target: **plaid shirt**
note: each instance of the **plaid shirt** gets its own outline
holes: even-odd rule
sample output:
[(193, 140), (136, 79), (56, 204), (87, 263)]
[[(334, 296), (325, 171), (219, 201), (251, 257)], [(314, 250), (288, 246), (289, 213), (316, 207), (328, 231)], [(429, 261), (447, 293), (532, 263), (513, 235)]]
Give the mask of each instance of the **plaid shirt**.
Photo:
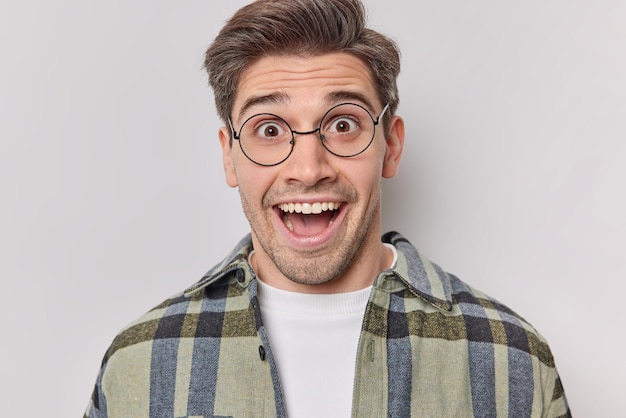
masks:
[[(400, 234), (391, 232), (382, 237), (398, 249), (398, 259), (395, 267), (377, 275), (364, 317), (357, 355), (353, 393), (353, 417), (495, 417), (571, 417), (549, 347), (533, 327), (505, 306), (459, 280), (425, 258)], [(95, 418), (188, 417), (285, 417), (286, 413), (280, 381), (259, 308), (255, 275), (247, 260), (252, 245), (248, 235), (223, 262), (212, 269), (194, 286), (162, 303), (120, 332), (105, 355), (85, 417)]]

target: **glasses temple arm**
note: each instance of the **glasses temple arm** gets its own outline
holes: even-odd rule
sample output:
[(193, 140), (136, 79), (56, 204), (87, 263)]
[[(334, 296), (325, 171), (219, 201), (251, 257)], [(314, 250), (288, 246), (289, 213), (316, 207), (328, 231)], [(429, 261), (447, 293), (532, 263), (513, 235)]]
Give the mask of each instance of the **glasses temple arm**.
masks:
[(390, 106), (390, 103), (387, 103), (384, 107), (383, 109), (377, 118), (375, 122), (375, 124), (376, 126), (379, 122), (382, 117), (383, 119), (384, 114), (386, 113)]

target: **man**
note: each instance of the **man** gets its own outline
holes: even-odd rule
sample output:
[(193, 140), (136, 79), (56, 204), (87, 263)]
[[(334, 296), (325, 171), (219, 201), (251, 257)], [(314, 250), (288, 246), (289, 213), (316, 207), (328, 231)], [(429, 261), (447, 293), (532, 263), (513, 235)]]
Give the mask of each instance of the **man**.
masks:
[(219, 130), (227, 185), (238, 188), (251, 231), (222, 263), (211, 269), (199, 282), (153, 309), (120, 333), (106, 353), (86, 417), (276, 416), (309, 417), (358, 417), (569, 416), (569, 410), (549, 348), (543, 338), (514, 312), (431, 263), (397, 232), (381, 235), (381, 178), (392, 178), (398, 170), (404, 139), (404, 122), (395, 113), (399, 101), (396, 80), (399, 70), (399, 53), (393, 41), (365, 27), (363, 8), (359, 0), (260, 0), (240, 9), (227, 23), (206, 53), (206, 66), (224, 126)]

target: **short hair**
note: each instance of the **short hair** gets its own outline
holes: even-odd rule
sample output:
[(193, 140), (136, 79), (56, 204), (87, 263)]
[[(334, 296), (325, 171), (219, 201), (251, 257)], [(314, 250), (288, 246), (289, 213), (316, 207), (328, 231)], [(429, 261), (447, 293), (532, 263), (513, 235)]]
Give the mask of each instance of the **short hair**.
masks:
[(258, 0), (241, 8), (228, 20), (206, 52), (204, 65), (209, 77), (209, 82), (214, 92), (217, 111), (225, 124), (230, 117), (241, 74), (258, 60), (265, 57), (290, 55), (313, 56), (329, 53), (347, 53), (361, 59), (371, 71), (378, 97), (382, 104), (390, 103), (389, 112), (384, 116), (383, 126), (388, 127), (390, 117), (395, 113), (399, 100), (397, 85), (397, 77), (400, 71), (400, 52), (395, 42), (386, 36), (366, 27), (366, 15), (364, 7), (360, 0)]

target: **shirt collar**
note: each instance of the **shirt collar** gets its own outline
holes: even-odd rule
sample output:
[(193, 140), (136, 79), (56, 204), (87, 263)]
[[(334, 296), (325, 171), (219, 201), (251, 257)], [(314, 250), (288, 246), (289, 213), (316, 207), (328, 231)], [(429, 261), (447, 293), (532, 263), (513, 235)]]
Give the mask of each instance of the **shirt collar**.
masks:
[(393, 245), (398, 251), (398, 259), (395, 268), (386, 271), (381, 274), (377, 280), (379, 282), (391, 276), (400, 280), (413, 294), (440, 309), (447, 311), (452, 309), (451, 283), (449, 274), (444, 271), (440, 267), (418, 252), (418, 251), (411, 243), (398, 232), (392, 231), (383, 235), (382, 241)]
[(247, 284), (252, 276), (252, 269), (247, 260), (249, 254), (253, 249), (252, 244), (251, 235), (247, 234), (224, 259), (222, 262), (213, 267), (196, 283), (184, 291), (185, 297), (193, 294), (218, 281), (227, 274), (239, 269), (238, 280), (241, 284)]
[[(398, 257), (394, 267), (381, 273), (375, 282), (375, 286), (381, 287), (391, 279), (395, 278), (418, 297), (440, 309), (448, 311), (452, 309), (450, 276), (437, 265), (421, 255), (411, 243), (398, 232), (392, 231), (383, 235), (382, 241), (393, 245), (398, 251)], [(185, 292), (187, 296), (197, 292), (218, 281), (227, 274), (237, 270), (237, 280), (243, 285), (247, 285), (253, 276), (251, 267), (248, 262), (248, 256), (252, 249), (251, 234), (247, 234), (235, 247), (223, 261), (212, 268), (195, 284), (188, 288)], [(399, 284), (394, 280), (392, 286), (395, 290)]]

